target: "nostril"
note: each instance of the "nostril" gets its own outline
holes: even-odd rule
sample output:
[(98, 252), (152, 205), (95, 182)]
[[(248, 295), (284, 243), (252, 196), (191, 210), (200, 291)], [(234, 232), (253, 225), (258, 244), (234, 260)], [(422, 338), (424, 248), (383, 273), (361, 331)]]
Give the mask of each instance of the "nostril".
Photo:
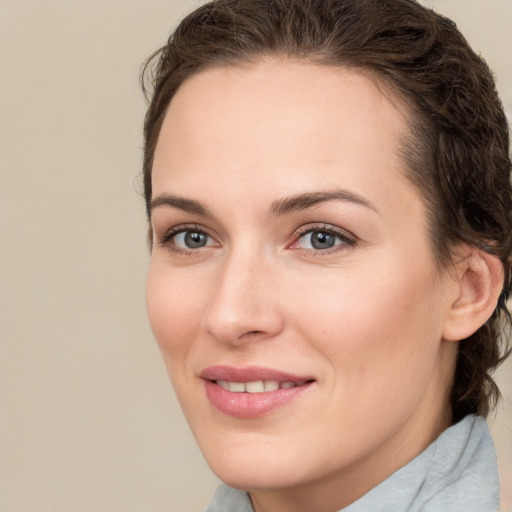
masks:
[(248, 331), (242, 335), (239, 339), (241, 341), (243, 340), (251, 342), (255, 342), (266, 338), (267, 334), (265, 331), (261, 330), (251, 330), (253, 331)]
[(240, 339), (245, 338), (249, 338), (254, 337), (259, 335), (264, 334), (264, 331), (258, 330), (251, 330), (253, 331), (248, 331), (244, 333), (240, 336)]

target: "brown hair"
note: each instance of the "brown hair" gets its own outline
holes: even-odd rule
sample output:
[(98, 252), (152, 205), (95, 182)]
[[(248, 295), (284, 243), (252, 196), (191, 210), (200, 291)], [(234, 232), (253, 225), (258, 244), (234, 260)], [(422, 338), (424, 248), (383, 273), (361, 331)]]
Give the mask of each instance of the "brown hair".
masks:
[(145, 143), (143, 167), (144, 191), (148, 214), (151, 197), (151, 172), (154, 153), (166, 109), (179, 86), (189, 77), (207, 68), (248, 63), (267, 56), (289, 56), (328, 66), (350, 66), (369, 76), (398, 95), (409, 108), (411, 131), (403, 145), (402, 156), (407, 165), (409, 178), (420, 190), (428, 211), (431, 244), (437, 263), (447, 266), (453, 259), (452, 250), (460, 243), (472, 245), (498, 257), (503, 264), (505, 280), (497, 307), (492, 316), (476, 333), (459, 343), (459, 353), (450, 397), (454, 422), (469, 414), (487, 415), (499, 398), (499, 391), (490, 374), (506, 357), (508, 343), (504, 331), (510, 332), (511, 318), (505, 304), (511, 288), (512, 206), (508, 125), (490, 69), (471, 49), (452, 21), (410, 0), (215, 0), (198, 8), (183, 20), (164, 46), (149, 58), (144, 67), (142, 82), (145, 93), (152, 92), (144, 129)]

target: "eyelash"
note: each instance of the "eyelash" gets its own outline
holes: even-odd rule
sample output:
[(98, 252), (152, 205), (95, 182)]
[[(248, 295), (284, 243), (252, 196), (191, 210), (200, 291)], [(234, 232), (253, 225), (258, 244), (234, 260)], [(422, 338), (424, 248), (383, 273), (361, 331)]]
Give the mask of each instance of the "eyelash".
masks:
[(172, 243), (175, 236), (182, 233), (191, 232), (203, 234), (209, 238), (213, 239), (202, 226), (194, 224), (184, 224), (180, 225), (174, 226), (172, 228), (165, 232), (161, 239), (159, 241), (159, 245), (166, 248), (175, 253), (185, 256), (192, 256), (198, 250), (194, 249), (186, 250), (178, 247)]
[[(287, 249), (293, 249), (309, 255), (327, 255), (344, 250), (357, 245), (357, 238), (347, 232), (329, 224), (321, 224), (313, 225), (309, 224), (300, 228), (294, 233), (292, 242), (287, 245)], [(202, 247), (195, 249), (186, 250), (173, 244), (173, 238), (179, 234), (189, 232), (193, 232), (202, 234), (211, 239), (215, 240), (202, 226), (194, 224), (181, 224), (173, 227), (164, 233), (162, 237), (159, 241), (159, 245), (168, 249), (175, 253), (185, 256), (191, 256), (199, 250), (208, 247)], [(298, 243), (302, 237), (314, 232), (319, 232), (331, 235), (342, 242), (330, 248), (322, 249), (311, 249), (298, 247), (294, 248)]]
[(301, 227), (297, 230), (292, 243), (287, 246), (291, 248), (298, 243), (301, 238), (308, 234), (318, 232), (331, 235), (342, 242), (330, 248), (324, 249), (308, 249), (297, 247), (296, 250), (309, 254), (324, 256), (346, 250), (346, 249), (357, 245), (357, 239), (354, 235), (350, 234), (346, 231), (329, 224), (312, 224)]

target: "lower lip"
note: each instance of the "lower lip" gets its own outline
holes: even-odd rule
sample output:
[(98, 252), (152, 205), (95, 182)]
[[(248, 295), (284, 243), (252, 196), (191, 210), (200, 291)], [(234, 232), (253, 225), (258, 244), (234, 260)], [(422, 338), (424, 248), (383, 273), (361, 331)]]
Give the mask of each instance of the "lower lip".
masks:
[(294, 400), (311, 386), (312, 382), (300, 386), (272, 391), (258, 393), (238, 392), (231, 392), (218, 385), (214, 382), (206, 380), (206, 393), (209, 400), (216, 409), (227, 415), (239, 418), (256, 418), (269, 413), (289, 403)]

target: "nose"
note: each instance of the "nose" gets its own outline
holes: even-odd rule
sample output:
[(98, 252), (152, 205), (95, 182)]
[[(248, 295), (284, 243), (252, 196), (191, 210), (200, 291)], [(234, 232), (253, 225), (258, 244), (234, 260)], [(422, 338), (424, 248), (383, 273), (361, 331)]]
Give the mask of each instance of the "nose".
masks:
[(245, 253), (232, 253), (223, 263), (223, 267), (218, 276), (212, 297), (204, 316), (204, 329), (218, 342), (232, 346), (236, 346), (253, 341), (268, 339), (277, 335), (282, 331), (284, 324), (284, 318), (280, 308), (276, 286), (276, 272), (268, 261), (261, 255), (248, 255), (246, 250)]

